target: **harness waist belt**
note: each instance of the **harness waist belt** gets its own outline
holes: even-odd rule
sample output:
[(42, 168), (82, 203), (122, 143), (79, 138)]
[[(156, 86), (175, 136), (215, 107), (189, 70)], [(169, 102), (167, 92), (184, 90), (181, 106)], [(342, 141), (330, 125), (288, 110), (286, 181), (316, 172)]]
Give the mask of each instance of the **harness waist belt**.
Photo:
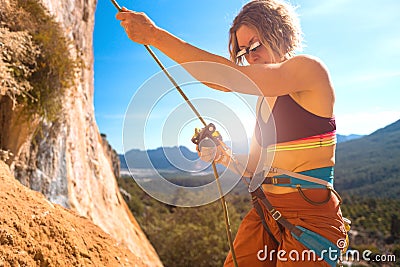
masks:
[(263, 184), (271, 184), (275, 185), (282, 184), (292, 184), (291, 179), (289, 178), (282, 178), (270, 177), (266, 177), (263, 182)]
[(327, 167), (323, 168), (315, 169), (298, 173), (278, 168), (271, 168), (268, 170), (264, 171), (264, 175), (277, 174), (272, 177), (265, 177), (263, 184), (270, 184), (278, 186), (290, 187), (317, 188), (333, 188), (333, 167)]

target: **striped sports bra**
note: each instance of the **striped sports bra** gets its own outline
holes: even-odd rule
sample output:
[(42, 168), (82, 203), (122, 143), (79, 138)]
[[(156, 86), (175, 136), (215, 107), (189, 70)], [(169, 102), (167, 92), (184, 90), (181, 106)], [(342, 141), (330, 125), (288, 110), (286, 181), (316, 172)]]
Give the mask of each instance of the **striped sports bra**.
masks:
[(264, 103), (264, 98), (261, 102), (257, 114), (257, 121), (255, 131), (255, 137), (260, 146), (267, 147), (274, 144), (285, 143), (291, 144), (290, 143), (301, 139), (306, 140), (310, 139), (309, 143), (313, 140), (329, 140), (330, 145), (336, 141), (335, 136), (336, 125), (334, 117), (330, 118), (322, 117), (314, 114), (308, 111), (301, 106), (289, 95), (278, 96), (276, 100), (270, 116), (266, 122), (264, 122), (261, 116), (261, 109)]

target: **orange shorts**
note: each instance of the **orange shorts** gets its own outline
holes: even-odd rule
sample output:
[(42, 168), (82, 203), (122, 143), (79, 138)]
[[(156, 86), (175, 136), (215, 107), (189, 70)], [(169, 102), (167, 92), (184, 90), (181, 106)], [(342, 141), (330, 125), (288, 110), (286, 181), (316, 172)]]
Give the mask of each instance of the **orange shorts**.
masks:
[[(261, 219), (253, 207), (243, 220), (239, 228), (234, 241), (234, 246), (238, 267), (295, 266), (309, 267), (316, 266), (330, 266), (327, 262), (312, 254), (297, 240), (293, 237), (289, 230), (279, 227), (277, 223), (265, 208), (261, 203), (263, 210), (266, 223), (279, 244), (274, 241), (263, 227)], [(346, 233), (340, 208), (339, 201), (333, 193), (328, 202), (321, 205), (314, 205), (307, 202), (298, 192), (285, 194), (272, 194), (266, 193), (267, 198), (276, 209), (281, 212), (282, 216), (289, 220), (292, 224), (306, 228), (330, 240), (333, 244), (337, 244), (338, 240), (346, 237)], [(311, 189), (303, 191), (307, 197), (316, 202), (325, 200), (328, 196), (328, 190), (324, 189)], [(230, 251), (223, 266), (227, 267), (235, 266), (234, 265)]]

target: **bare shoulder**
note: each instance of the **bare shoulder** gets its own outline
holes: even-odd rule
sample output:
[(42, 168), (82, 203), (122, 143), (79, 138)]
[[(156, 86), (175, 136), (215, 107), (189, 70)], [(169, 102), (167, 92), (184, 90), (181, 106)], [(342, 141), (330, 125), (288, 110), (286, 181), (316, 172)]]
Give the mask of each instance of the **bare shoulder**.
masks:
[(291, 73), (291, 76), (295, 78), (295, 79), (301, 87), (306, 90), (312, 90), (318, 88), (332, 89), (328, 70), (326, 66), (321, 59), (313, 56), (307, 55), (298, 55), (282, 63), (282, 68), (286, 69), (286, 71)]
[(335, 99), (334, 89), (330, 79), (327, 67), (319, 58), (307, 55), (299, 55), (288, 60), (287, 63), (291, 65), (290, 68), (296, 72), (297, 80), (301, 82), (303, 90), (300, 90), (291, 96), (303, 107), (313, 113), (325, 117), (331, 117), (333, 113), (333, 107)]
[[(241, 66), (239, 70), (249, 77), (258, 87), (263, 96), (270, 97), (274, 97), (287, 94), (298, 93), (306, 91), (312, 91), (324, 89), (329, 89), (330, 85), (328, 72), (327, 69), (320, 59), (307, 55), (298, 55), (280, 63), (274, 64), (254, 64), (246, 66)], [(244, 92), (248, 94), (252, 92)]]
[[(311, 56), (312, 55), (307, 55), (303, 54), (305, 55), (298, 55), (293, 57), (289, 59), (283, 63), (281, 64), (283, 65), (287, 64), (289, 66), (287, 67), (292, 67), (296, 68), (298, 70), (308, 71), (312, 71), (323, 72), (327, 73), (327, 69), (326, 65), (322, 62), (322, 60), (317, 57)], [(302, 68), (298, 69), (297, 68), (301, 67)]]

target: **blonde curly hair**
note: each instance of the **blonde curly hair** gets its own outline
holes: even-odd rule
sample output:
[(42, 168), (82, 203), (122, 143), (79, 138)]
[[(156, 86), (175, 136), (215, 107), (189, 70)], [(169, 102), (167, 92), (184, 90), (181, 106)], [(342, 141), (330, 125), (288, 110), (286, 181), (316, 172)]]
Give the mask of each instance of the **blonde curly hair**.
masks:
[(261, 43), (270, 51), (272, 57), (274, 52), (281, 58), (287, 59), (294, 56), (295, 50), (300, 50), (302, 46), (302, 33), (297, 15), (291, 5), (279, 0), (253, 0), (244, 5), (234, 20), (229, 32), (229, 50), (231, 60), (237, 64), (242, 64), (243, 60), (242, 57), (236, 59), (236, 55), (239, 50), (238, 42), (236, 36), (236, 32), (243, 24), (257, 31)]

